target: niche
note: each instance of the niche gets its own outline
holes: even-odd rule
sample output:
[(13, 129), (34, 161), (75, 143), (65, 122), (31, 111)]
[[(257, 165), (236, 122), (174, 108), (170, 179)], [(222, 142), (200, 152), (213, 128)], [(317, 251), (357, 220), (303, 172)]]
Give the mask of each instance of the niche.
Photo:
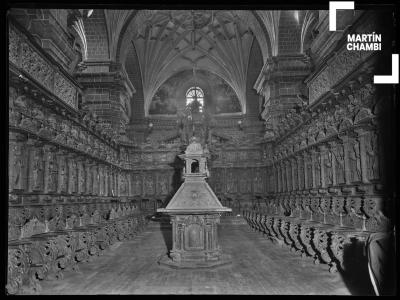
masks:
[(191, 173), (199, 173), (199, 162), (198, 160), (194, 160), (191, 164)]

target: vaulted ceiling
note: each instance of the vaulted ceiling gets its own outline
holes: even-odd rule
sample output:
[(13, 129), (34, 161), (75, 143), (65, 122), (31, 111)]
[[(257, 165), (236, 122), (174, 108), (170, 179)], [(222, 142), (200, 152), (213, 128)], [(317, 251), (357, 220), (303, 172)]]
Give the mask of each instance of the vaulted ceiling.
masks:
[[(261, 49), (263, 64), (269, 57), (278, 55), (280, 11), (196, 10), (104, 10), (105, 19), (109, 43), (109, 51), (110, 59), (119, 62), (124, 66), (130, 62), (126, 60), (129, 52), (134, 47), (137, 57), (143, 90), (144, 104), (144, 109), (146, 116), (152, 98), (162, 84), (173, 75), (183, 70), (205, 70), (213, 73), (224, 79), (236, 93), (242, 106), (242, 112), (246, 114), (246, 87), (247, 69), (251, 46), (256, 39)], [(306, 17), (307, 11), (294, 11), (300, 19), (299, 25), (302, 29), (302, 36), (307, 29), (309, 21)]]

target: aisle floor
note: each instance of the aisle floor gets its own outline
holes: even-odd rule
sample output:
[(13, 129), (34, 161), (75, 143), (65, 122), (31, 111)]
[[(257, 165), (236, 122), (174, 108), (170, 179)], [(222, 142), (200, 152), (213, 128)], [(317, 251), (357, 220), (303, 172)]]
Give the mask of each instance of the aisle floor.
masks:
[(170, 243), (171, 233), (169, 228), (162, 229), (158, 224), (154, 223), (132, 241), (119, 242), (113, 245), (101, 256), (94, 258), (91, 262), (80, 264), (78, 272), (70, 271), (64, 272), (64, 279), (56, 281), (43, 281), (41, 294), (301, 294), (310, 295), (314, 294), (335, 295), (366, 294), (371, 293), (369, 287), (356, 291), (345, 282), (339, 273), (329, 274), (326, 265), (314, 265), (310, 259), (302, 259), (285, 248), (270, 242), (258, 232), (254, 232), (246, 225), (220, 225), (219, 230), (220, 243), (224, 252), (232, 255), (233, 261), (231, 265), (209, 270), (176, 270), (161, 266), (157, 262), (165, 254)]

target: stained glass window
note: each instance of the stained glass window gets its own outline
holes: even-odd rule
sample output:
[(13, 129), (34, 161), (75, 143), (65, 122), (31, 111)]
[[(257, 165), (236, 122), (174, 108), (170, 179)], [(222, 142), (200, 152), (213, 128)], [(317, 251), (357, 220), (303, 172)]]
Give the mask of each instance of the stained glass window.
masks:
[(199, 111), (202, 112), (204, 103), (204, 94), (201, 88), (197, 87), (192, 87), (187, 91), (186, 96), (186, 105), (190, 105), (193, 101), (197, 100), (199, 103)]

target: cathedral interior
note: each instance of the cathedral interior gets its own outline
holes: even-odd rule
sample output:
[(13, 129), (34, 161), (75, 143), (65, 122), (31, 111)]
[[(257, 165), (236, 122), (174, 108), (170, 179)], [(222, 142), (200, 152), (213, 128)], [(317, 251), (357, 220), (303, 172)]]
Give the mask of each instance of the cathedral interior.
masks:
[[(389, 74), (394, 33), (393, 12), (389, 10), (337, 10), (337, 31), (329, 30), (329, 10), (172, 10), (11, 8), (7, 14), (8, 36), (8, 129), (8, 232), (6, 294), (273, 294), (376, 295), (395, 294), (395, 260), (396, 176), (395, 102), (392, 84), (374, 84), (374, 75)], [(187, 230), (172, 223), (168, 214), (160, 213), (182, 185), (184, 174), (200, 172), (225, 210), (213, 221), (214, 236), (205, 235), (214, 246), (231, 256), (230, 264), (206, 268), (173, 268), (157, 263), (161, 257), (181, 242), (182, 251), (203, 248), (203, 231), (190, 230), (182, 235), (186, 242), (175, 240), (175, 232)], [(349, 34), (381, 34), (381, 49), (377, 51), (349, 51), (347, 45)], [(195, 144), (202, 158), (186, 166), (179, 156)], [(194, 215), (188, 218), (200, 228), (211, 228), (207, 220)], [(201, 191), (193, 191), (190, 202), (202, 197)]]

